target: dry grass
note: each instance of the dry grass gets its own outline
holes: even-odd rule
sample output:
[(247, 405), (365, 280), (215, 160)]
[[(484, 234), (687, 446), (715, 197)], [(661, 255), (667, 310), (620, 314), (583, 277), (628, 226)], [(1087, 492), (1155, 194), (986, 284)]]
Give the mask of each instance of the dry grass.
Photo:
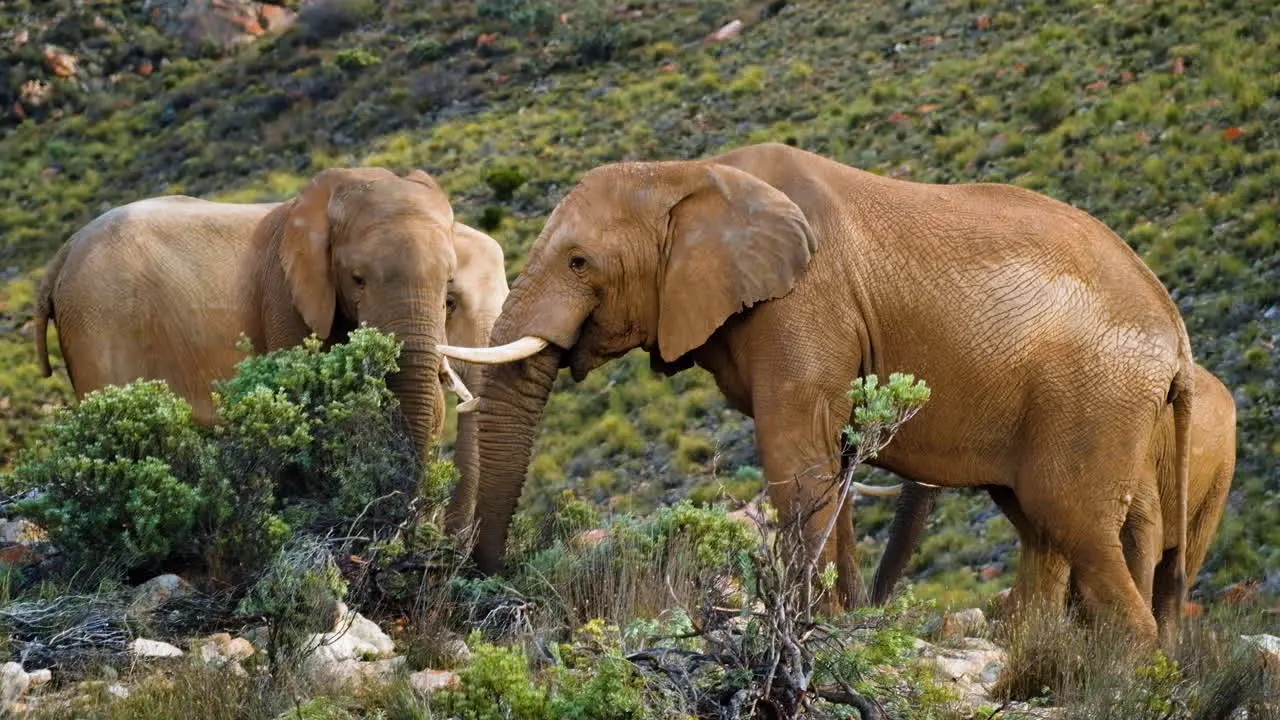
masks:
[(1172, 658), (1159, 651), (1143, 651), (1117, 626), (1029, 611), (1016, 625), (1006, 624), (997, 629), (998, 639), (1008, 645), (1009, 657), (995, 695), (1011, 699), (1046, 698), (1054, 705), (1064, 707), (1068, 720), (1227, 720), (1231, 718), (1280, 718), (1280, 678), (1266, 670), (1259, 651), (1241, 640), (1241, 636), (1261, 632), (1261, 616), (1223, 610), (1217, 615), (1187, 622)]

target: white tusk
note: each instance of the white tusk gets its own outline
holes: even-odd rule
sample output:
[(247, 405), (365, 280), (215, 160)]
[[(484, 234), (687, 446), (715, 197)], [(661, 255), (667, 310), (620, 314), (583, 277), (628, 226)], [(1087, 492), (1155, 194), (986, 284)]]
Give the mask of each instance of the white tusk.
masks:
[(474, 411), (478, 405), (478, 397), (472, 397), (471, 399), (460, 403), (456, 406), (456, 411), (459, 413), (466, 413)]
[(462, 408), (469, 403), (472, 409), (475, 405), (475, 399), (463, 382), (450, 365), (446, 357), (441, 358), (444, 372), (445, 388), (455, 393), (461, 402), (457, 409), (461, 412), (466, 412)]
[(525, 336), (513, 342), (504, 345), (493, 347), (479, 347), (473, 348), (444, 345), (438, 346), (440, 352), (447, 357), (462, 361), (471, 362), (479, 364), (501, 364), (521, 360), (537, 354), (549, 344), (547, 340), (531, 336)]
[(888, 497), (896, 497), (902, 492), (903, 484), (885, 487), (868, 485), (855, 481), (852, 485), (853, 489), (866, 496), (887, 498)]

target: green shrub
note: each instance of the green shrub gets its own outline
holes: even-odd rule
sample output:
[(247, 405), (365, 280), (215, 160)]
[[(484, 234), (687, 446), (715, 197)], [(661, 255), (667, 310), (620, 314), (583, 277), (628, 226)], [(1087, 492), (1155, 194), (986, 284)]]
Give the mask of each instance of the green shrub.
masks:
[(190, 557), (195, 551), (195, 524), (203, 502), (202, 492), (213, 476), (210, 448), (195, 427), (189, 404), (171, 393), (163, 381), (140, 381), (122, 388), (112, 386), (86, 394), (77, 407), (60, 412), (47, 441), (21, 454), (18, 465), (8, 483), (13, 492), (39, 493), (18, 503), (18, 513), (46, 529), (52, 541), (66, 552), (74, 563), (91, 568), (101, 563), (123, 564), (125, 568), (156, 568), (175, 558)]
[[(308, 338), (302, 345), (244, 359), (231, 379), (214, 384), (223, 418), (236, 420), (225, 433), (240, 457), (267, 463), (265, 469), (279, 479), (278, 493), (283, 501), (304, 506), (316, 521), (334, 526), (341, 519), (353, 520), (363, 512), (364, 529), (374, 524), (396, 524), (404, 520), (419, 485), (418, 459), (413, 446), (397, 425), (398, 402), (385, 385), (385, 378), (398, 369), (399, 341), (372, 328), (360, 328), (351, 333), (347, 342), (324, 350), (318, 338)], [(295, 428), (285, 437), (270, 432), (273, 426)]]
[(500, 206), (489, 205), (484, 207), (477, 222), (479, 228), (487, 232), (492, 232), (498, 229), (507, 215), (506, 209)]
[(527, 182), (527, 177), (517, 168), (500, 168), (489, 172), (486, 178), (486, 182), (493, 192), (496, 200), (500, 202), (507, 202), (511, 200), (515, 191)]
[(1043, 130), (1049, 130), (1059, 125), (1072, 113), (1073, 98), (1069, 91), (1060, 83), (1048, 83), (1032, 95), (1027, 102), (1025, 110), (1029, 118)]
[(679, 603), (695, 603), (709, 583), (737, 575), (741, 555), (757, 547), (753, 529), (728, 517), (722, 507), (699, 508), (686, 501), (672, 507), (662, 508), (640, 519), (621, 515), (601, 529), (602, 538), (592, 541), (578, 541), (577, 529), (598, 524), (585, 522), (589, 516), (585, 510), (579, 520), (566, 520), (554, 536), (543, 530), (540, 543), (518, 536), (512, 544), (526, 554), (512, 554), (511, 563), (522, 568), (512, 585), (537, 603), (551, 622), (578, 625), (594, 618), (621, 623), (639, 617), (653, 617)]
[(505, 648), (484, 642), (478, 634), (473, 634), (468, 643), (472, 647), (473, 659), (471, 665), (459, 672), (462, 688), (439, 693), (439, 707), (450, 716), (476, 720), (501, 720), (505, 718), (525, 718), (532, 720), (556, 717), (548, 713), (546, 691), (534, 683), (527, 658), (519, 649)]
[(422, 474), (415, 447), (399, 427), (398, 406), (384, 379), (397, 369), (398, 342), (390, 335), (363, 327), (351, 333), (347, 342), (323, 351), (320, 341), (312, 337), (299, 346), (243, 359), (232, 378), (214, 384), (220, 424), (209, 429), (195, 424), (188, 404), (170, 392), (163, 381), (140, 381), (87, 394), (77, 406), (61, 411), (46, 441), (23, 453), (14, 472), (4, 480), (10, 493), (28, 495), (18, 505), (19, 513), (48, 530), (52, 541), (66, 552), (74, 564), (93, 567), (109, 560), (127, 570), (177, 569), (199, 560), (220, 580), (235, 581), (248, 576), (272, 557), (292, 531), (308, 531), (323, 535), (336, 528), (370, 546), (390, 536), (424, 511), (443, 507), (457, 474), (450, 462), (432, 459), (429, 474)]
[(424, 38), (414, 42), (410, 47), (408, 53), (409, 59), (416, 63), (425, 63), (441, 58), (444, 52), (444, 45), (439, 41), (433, 38)]
[(348, 72), (353, 72), (381, 64), (381, 57), (363, 48), (349, 48), (339, 51), (334, 58), (334, 64), (339, 68)]

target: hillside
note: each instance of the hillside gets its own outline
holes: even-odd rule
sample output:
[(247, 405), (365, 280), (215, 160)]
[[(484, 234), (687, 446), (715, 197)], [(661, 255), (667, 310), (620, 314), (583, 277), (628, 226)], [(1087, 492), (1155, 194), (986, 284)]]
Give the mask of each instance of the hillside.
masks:
[[(786, 142), (874, 172), (928, 182), (1006, 181), (1045, 193), (1095, 214), (1127, 239), (1173, 292), (1188, 322), (1197, 358), (1233, 389), (1239, 410), (1239, 458), (1230, 508), (1200, 581), (1208, 599), (1232, 583), (1253, 580), (1280, 594), (1280, 396), (1280, 68), (1280, 11), (1270, 1), (1125, 0), (1113, 3), (974, 0), (735, 2), (712, 0), (555, 3), (551, 0), (483, 0), (472, 2), (333, 0), (304, 3), (295, 26), (233, 51), (193, 50), (159, 27), (145, 2), (17, 2), (0, 12), (0, 60), (9, 100), (34, 73), (57, 73), (40, 42), (85, 59), (68, 77), (48, 78), (60, 110), (0, 121), (0, 387), (0, 468), (39, 430), (47, 407), (68, 401), (65, 375), (38, 380), (28, 322), (39, 267), (76, 228), (113, 205), (170, 192), (235, 201), (282, 200), (324, 167), (361, 164), (422, 168), (441, 179), (462, 218), (503, 241), (513, 279), (547, 214), (584, 171), (611, 160), (694, 158), (764, 139)], [(564, 375), (548, 407), (524, 505), (544, 508), (564, 487), (617, 510), (644, 511), (679, 498), (751, 497), (761, 489), (748, 420), (728, 410), (705, 372), (658, 379), (638, 351), (575, 385)], [(1011, 582), (1013, 531), (984, 496), (949, 492), (936, 513), (914, 571), (924, 594), (963, 604)], [(860, 528), (880, 541), (892, 507), (883, 501), (864, 501)], [(703, 38), (736, 17), (746, 23), (739, 35), (710, 43)], [(513, 178), (520, 183), (508, 200), (495, 191)]]

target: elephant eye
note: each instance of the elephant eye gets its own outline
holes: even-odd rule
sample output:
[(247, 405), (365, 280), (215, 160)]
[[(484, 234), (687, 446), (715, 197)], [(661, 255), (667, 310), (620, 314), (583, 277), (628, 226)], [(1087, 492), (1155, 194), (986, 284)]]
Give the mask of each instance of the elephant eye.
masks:
[(366, 282), (364, 277), (359, 273), (353, 273), (352, 278), (356, 285), (360, 287), (364, 287)]
[(457, 299), (451, 295), (446, 297), (446, 304), (445, 302), (446, 311), (451, 314), (456, 311), (458, 303)]
[(580, 272), (586, 269), (587, 262), (586, 258), (580, 255), (572, 255), (569, 260), (569, 268), (575, 272)]

